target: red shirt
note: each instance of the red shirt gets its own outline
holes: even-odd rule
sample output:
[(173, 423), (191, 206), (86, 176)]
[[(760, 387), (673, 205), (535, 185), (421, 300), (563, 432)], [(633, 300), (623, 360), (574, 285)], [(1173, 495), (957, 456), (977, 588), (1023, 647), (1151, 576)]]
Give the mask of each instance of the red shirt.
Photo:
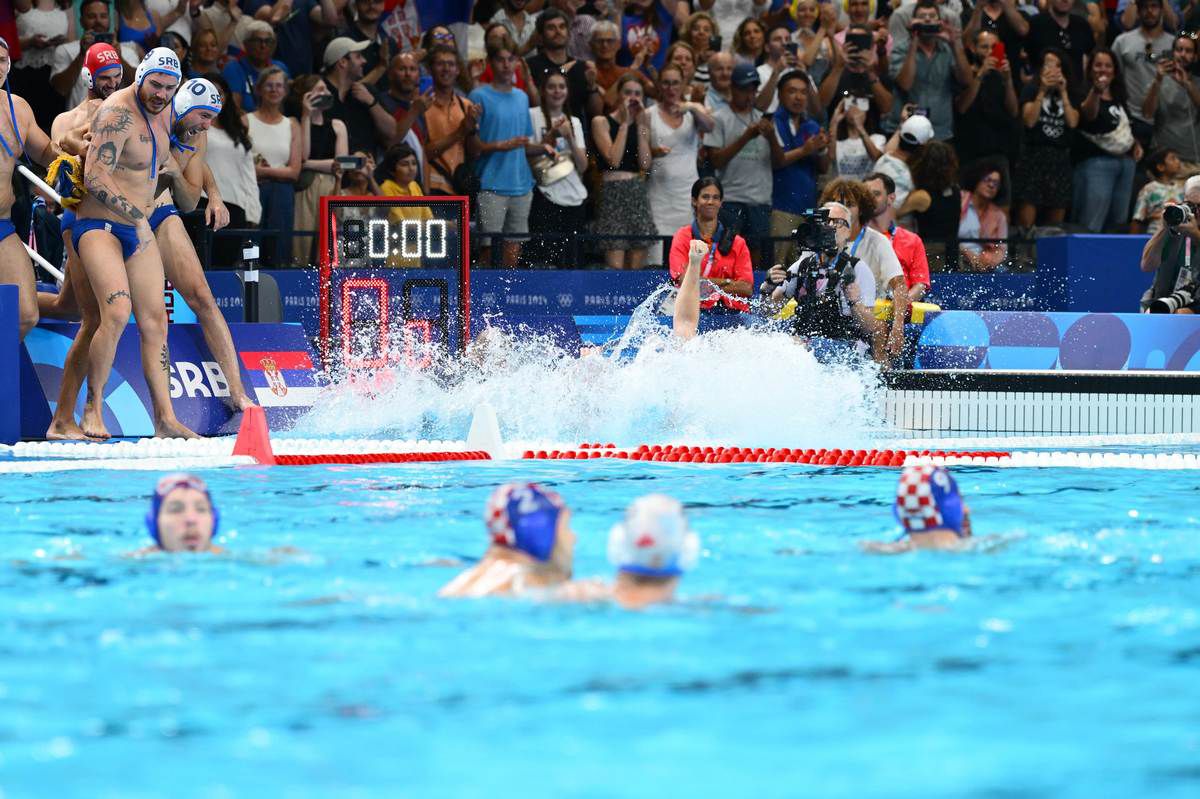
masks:
[[(701, 265), (701, 277), (713, 280), (727, 279), (746, 282), (753, 287), (753, 276), (749, 251), (744, 239), (740, 236), (734, 236), (733, 243), (728, 254), (723, 254), (713, 247), (710, 256), (706, 256)], [(685, 225), (678, 230), (674, 236), (670, 252), (669, 267), (672, 280), (677, 284), (685, 271), (688, 263), (688, 253), (693, 236), (691, 225)], [(719, 302), (732, 310), (749, 311), (748, 301), (720, 296), (716, 298), (701, 301), (701, 309), (711, 308)]]
[(881, 231), (891, 240), (893, 250), (901, 264), (906, 279), (906, 287), (910, 289), (917, 283), (921, 283), (929, 287), (931, 283), (926, 253), (922, 239), (915, 233), (898, 226), (893, 223), (890, 230)]

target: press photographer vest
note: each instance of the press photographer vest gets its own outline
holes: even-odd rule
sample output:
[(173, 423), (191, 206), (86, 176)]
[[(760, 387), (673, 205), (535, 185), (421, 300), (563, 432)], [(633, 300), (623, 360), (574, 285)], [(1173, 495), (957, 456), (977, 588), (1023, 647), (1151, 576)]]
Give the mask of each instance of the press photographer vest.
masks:
[[(820, 256), (810, 252), (801, 256), (796, 267), (794, 292), (790, 293), (796, 304), (791, 320), (795, 335), (821, 337), (843, 340), (862, 339), (862, 333), (852, 317), (850, 305), (844, 294), (845, 286), (854, 282), (855, 266), (859, 259), (841, 250), (829, 264), (813, 266), (813, 261)], [(789, 283), (793, 278), (789, 274)]]

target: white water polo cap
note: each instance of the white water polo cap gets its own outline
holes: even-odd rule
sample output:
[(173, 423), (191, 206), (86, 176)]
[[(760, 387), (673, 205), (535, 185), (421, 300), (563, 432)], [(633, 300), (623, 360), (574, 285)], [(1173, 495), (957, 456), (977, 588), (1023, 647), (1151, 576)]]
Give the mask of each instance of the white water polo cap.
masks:
[(140, 88), (148, 74), (159, 73), (174, 76), (178, 81), (182, 79), (181, 65), (177, 56), (173, 50), (163, 47), (156, 47), (149, 52), (136, 69), (134, 85)]
[(180, 86), (173, 99), (174, 116), (176, 120), (182, 119), (189, 112), (199, 110), (207, 110), (215, 114), (219, 114), (222, 108), (222, 100), (220, 92), (214, 84), (204, 78), (194, 78), (186, 81)]
[(695, 565), (699, 552), (699, 538), (689, 528), (680, 502), (663, 494), (653, 494), (636, 499), (627, 509), (624, 520), (613, 527), (609, 535), (608, 554), (610, 562), (622, 571), (638, 575), (657, 577), (676, 577)]

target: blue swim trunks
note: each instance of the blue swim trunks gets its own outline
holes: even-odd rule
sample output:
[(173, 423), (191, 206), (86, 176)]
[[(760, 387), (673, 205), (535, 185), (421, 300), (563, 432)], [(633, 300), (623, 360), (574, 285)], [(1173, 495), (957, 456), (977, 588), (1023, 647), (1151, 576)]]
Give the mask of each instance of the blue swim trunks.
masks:
[(72, 232), (76, 220), (76, 216), (74, 211), (69, 209), (64, 209), (60, 221), (60, 228), (61, 232)]
[(109, 220), (77, 217), (73, 229), (73, 239), (77, 252), (79, 249), (80, 241), (85, 233), (95, 230), (103, 230), (118, 239), (122, 247), (123, 257), (127, 260), (135, 253), (138, 247), (138, 240), (136, 228), (132, 225), (114, 222)]
[(156, 207), (152, 213), (149, 222), (152, 231), (156, 232), (159, 226), (167, 219), (172, 216), (180, 216), (178, 210), (174, 204), (165, 204)]
[(0, 241), (1, 241), (16, 233), (15, 227), (10, 219), (0, 219)]

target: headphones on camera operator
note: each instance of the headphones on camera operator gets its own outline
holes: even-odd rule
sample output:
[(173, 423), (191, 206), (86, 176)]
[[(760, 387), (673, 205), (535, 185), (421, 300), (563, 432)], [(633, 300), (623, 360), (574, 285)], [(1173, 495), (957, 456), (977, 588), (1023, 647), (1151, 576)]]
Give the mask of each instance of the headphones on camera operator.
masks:
[(787, 276), (782, 284), (773, 284), (769, 278), (760, 286), (760, 293), (768, 297), (781, 285), (788, 300), (776, 318), (790, 322), (795, 336), (817, 336), (834, 339), (862, 339), (863, 335), (849, 313), (849, 303), (844, 294), (844, 287), (855, 282), (855, 269), (858, 259), (840, 249), (836, 236), (836, 230), (830, 221), (828, 208), (806, 210), (792, 234), (799, 252), (799, 258), (786, 270)]

